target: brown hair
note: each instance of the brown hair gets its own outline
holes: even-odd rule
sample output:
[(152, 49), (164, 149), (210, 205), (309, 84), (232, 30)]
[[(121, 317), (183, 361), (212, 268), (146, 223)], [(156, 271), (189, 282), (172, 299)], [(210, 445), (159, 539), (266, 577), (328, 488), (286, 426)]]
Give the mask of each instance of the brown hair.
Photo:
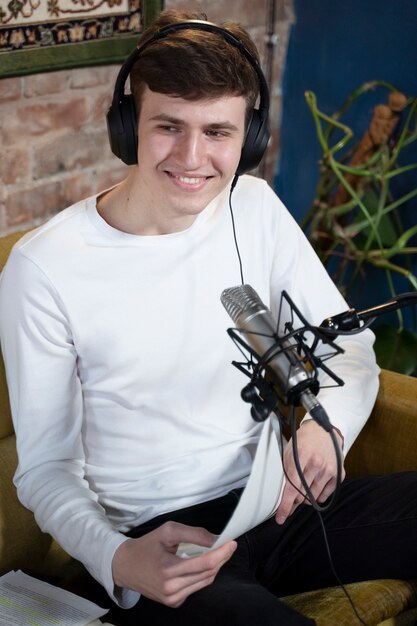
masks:
[[(238, 48), (228, 41), (219, 33), (195, 29), (186, 29), (173, 32), (154, 42), (141, 52), (130, 73), (131, 90), (133, 95), (137, 112), (139, 114), (142, 94), (146, 85), (152, 91), (189, 100), (212, 99), (227, 95), (244, 96), (246, 100), (248, 120), (255, 105), (259, 90), (259, 80), (254, 69)], [(161, 13), (157, 19), (143, 34), (139, 42), (140, 46), (150, 39), (161, 28), (170, 24), (192, 20), (200, 20), (207, 21), (207, 17), (204, 13), (182, 12), (175, 10), (168, 10)], [(235, 22), (226, 22), (220, 25), (242, 42), (258, 62), (259, 58), (256, 47), (246, 30)]]

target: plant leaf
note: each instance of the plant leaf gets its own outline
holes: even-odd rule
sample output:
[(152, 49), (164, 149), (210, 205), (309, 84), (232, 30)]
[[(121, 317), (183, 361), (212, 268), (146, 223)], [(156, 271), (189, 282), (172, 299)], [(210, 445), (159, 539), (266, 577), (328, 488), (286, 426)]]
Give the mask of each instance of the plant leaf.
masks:
[[(389, 247), (393, 246), (397, 241), (399, 233), (396, 230), (393, 223), (392, 216), (390, 214), (382, 216), (379, 222), (378, 229), (381, 239), (382, 245)], [(376, 214), (379, 200), (375, 192), (371, 189), (369, 189), (364, 196), (363, 201), (372, 217), (376, 218)], [(363, 233), (367, 238), (371, 232), (370, 227), (368, 226), (363, 231)]]
[(377, 361), (380, 367), (390, 370), (410, 375), (417, 375), (417, 334), (413, 332), (404, 329), (400, 330), (393, 326), (388, 324), (383, 324), (374, 329), (376, 340), (374, 345)]

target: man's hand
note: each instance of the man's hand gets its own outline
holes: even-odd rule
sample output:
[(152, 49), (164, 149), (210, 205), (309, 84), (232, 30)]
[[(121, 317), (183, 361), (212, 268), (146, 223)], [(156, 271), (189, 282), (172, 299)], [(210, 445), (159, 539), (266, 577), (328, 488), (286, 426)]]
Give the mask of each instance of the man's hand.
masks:
[(216, 549), (202, 555), (190, 558), (181, 558), (175, 555), (179, 544), (185, 542), (210, 547), (217, 537), (202, 528), (191, 527), (174, 522), (169, 522), (138, 539), (129, 539), (118, 547), (113, 558), (112, 566), (113, 578), (117, 586), (132, 589), (151, 599), (173, 608), (181, 605), (189, 595), (212, 583), (223, 564), (229, 560), (236, 548), (236, 542), (231, 541)]
[[(331, 437), (322, 427), (312, 420), (308, 420), (301, 425), (297, 432), (297, 446), (300, 463), (306, 481), (316, 500), (322, 504), (333, 492), (336, 486), (336, 479), (337, 469), (336, 454)], [(282, 499), (275, 515), (276, 523), (283, 524), (286, 520), (302, 502), (308, 503), (304, 496), (287, 481), (284, 490)], [(299, 477), (294, 462), (292, 443), (290, 440), (284, 452), (284, 466), (291, 482), (303, 493), (305, 492)], [(343, 460), (342, 448), (344, 440), (337, 430), (334, 431)], [(342, 481), (346, 475), (343, 468)]]

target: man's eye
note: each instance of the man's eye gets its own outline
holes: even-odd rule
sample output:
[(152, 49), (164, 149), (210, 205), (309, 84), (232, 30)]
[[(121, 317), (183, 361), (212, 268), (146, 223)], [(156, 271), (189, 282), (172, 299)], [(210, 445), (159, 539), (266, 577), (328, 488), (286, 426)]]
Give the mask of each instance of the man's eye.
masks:
[(222, 138), (228, 135), (227, 134), (225, 131), (215, 130), (208, 130), (207, 133), (208, 136), (216, 138)]
[(173, 133), (178, 131), (178, 128), (174, 126), (170, 125), (160, 125), (158, 128), (163, 131), (169, 133)]

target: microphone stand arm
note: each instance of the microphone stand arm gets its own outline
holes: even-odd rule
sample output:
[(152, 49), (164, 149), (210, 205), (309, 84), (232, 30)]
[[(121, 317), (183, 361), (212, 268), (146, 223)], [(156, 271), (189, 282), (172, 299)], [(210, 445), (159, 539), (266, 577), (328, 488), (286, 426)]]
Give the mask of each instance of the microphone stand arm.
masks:
[(408, 292), (401, 294), (383, 304), (372, 307), (359, 312), (352, 308), (339, 314), (325, 319), (321, 324), (319, 328), (326, 334), (333, 336), (344, 332), (348, 332), (353, 330), (362, 328), (361, 323), (369, 321), (369, 325), (379, 316), (401, 308), (415, 304), (417, 305), (417, 291), (413, 292)]

